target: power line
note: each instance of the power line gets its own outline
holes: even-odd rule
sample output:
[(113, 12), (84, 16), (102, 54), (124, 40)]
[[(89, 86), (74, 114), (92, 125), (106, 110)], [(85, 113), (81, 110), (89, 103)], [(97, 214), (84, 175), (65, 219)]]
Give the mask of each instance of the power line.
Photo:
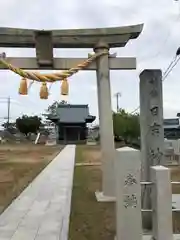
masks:
[[(12, 104), (16, 105), (22, 108), (22, 106), (25, 110), (25, 107), (27, 111), (28, 109), (29, 111), (29, 107), (25, 106), (24, 104), (19, 101), (15, 99), (14, 98), (13, 100), (11, 96), (11, 105)], [(5, 103), (6, 105), (8, 97), (0, 97), (0, 103)], [(34, 102), (30, 102), (33, 103), (33, 106), (37, 103)], [(21, 112), (22, 115), (24, 111), (23, 110), (19, 112)], [(30, 108), (32, 110), (32, 108), (34, 110), (34, 107), (33, 107)], [(33, 111), (30, 111), (32, 112), (33, 112)]]
[(20, 117), (19, 116), (19, 115), (15, 117), (16, 116), (12, 117), (11, 116), (11, 104), (14, 104), (22, 107), (26, 107), (24, 105), (19, 102), (18, 102), (10, 97), (0, 97), (0, 105), (1, 103), (3, 104), (7, 104), (7, 116), (5, 117), (0, 117), (0, 119), (5, 119), (7, 120), (7, 124), (11, 123), (10, 122), (10, 119), (14, 118), (13, 119)]
[[(164, 40), (161, 44), (161, 46), (159, 50), (153, 55), (148, 57), (147, 55), (147, 57), (145, 56), (139, 59), (139, 62), (141, 62), (147, 59), (153, 59), (158, 57), (163, 51), (166, 45), (166, 44), (171, 36), (173, 31), (177, 24), (180, 19), (180, 16), (178, 15), (174, 22), (175, 25), (171, 28), (169, 29), (167, 34)], [(180, 7), (180, 4), (179, 5)]]
[(171, 72), (175, 66), (176, 66), (180, 59), (180, 57), (179, 57), (176, 62), (172, 65), (172, 68), (168, 71), (167, 72), (164, 76), (163, 81), (165, 81), (168, 76)]
[(7, 127), (9, 127), (10, 113), (10, 109), (11, 101), (10, 97), (8, 97), (8, 101), (7, 106), (8, 104), (7, 109), (8, 107), (8, 112), (7, 115), (8, 113), (7, 123)]
[(133, 110), (130, 114), (133, 114), (139, 110), (140, 106), (139, 106)]
[[(9, 125), (10, 119), (10, 112), (11, 98), (9, 97), (0, 97), (0, 102), (1, 103), (6, 103), (7, 105), (7, 125)], [(7, 101), (3, 102), (1, 100), (5, 100)]]
[(172, 67), (177, 58), (177, 56), (173, 57), (173, 58), (166, 70), (164, 72), (162, 78), (164, 78), (164, 77), (169, 71), (169, 69), (170, 71)]

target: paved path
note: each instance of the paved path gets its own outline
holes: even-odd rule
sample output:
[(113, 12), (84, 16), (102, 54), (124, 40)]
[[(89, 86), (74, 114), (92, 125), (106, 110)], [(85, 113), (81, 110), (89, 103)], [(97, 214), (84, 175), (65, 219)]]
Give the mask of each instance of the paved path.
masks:
[(70, 145), (65, 147), (60, 153), (44, 170), (22, 193), (6, 210), (0, 217), (0, 240), (67, 240), (71, 199), (73, 178), (75, 153), (75, 145)]

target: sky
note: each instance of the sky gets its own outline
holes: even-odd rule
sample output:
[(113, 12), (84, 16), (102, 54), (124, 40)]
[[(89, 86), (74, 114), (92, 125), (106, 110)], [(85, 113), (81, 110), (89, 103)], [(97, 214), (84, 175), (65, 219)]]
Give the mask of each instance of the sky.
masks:
[[(117, 27), (144, 23), (144, 29), (138, 39), (132, 40), (123, 48), (116, 48), (111, 50), (111, 52), (116, 52), (118, 57), (137, 57), (137, 69), (129, 71), (111, 71), (110, 75), (112, 103), (112, 108), (116, 109), (116, 100), (114, 96), (116, 92), (121, 92), (121, 97), (119, 101), (120, 106), (130, 112), (139, 106), (139, 74), (144, 69), (149, 69), (153, 68), (165, 70), (175, 55), (177, 49), (180, 45), (180, 1), (168, 0), (97, 0), (68, 0), (64, 1), (52, 0), (17, 0), (7, 0), (1, 2), (0, 27), (9, 27), (39, 29), (59, 29), (86, 28)], [(11, 96), (11, 104), (10, 115), (13, 120), (21, 114), (41, 114), (55, 100), (62, 100), (59, 83), (53, 84), (48, 100), (39, 100), (39, 84), (34, 84), (30, 90), (28, 96), (19, 96), (18, 91), (20, 77), (5, 69), (5, 71), (0, 71), (0, 118), (2, 122), (7, 115), (7, 97)], [(70, 93), (67, 100), (73, 104), (89, 104), (91, 114), (97, 116), (98, 112), (96, 78), (96, 72), (82, 71), (70, 78)], [(163, 93), (164, 117), (176, 117), (176, 113), (180, 111), (180, 62), (174, 69), (163, 84)], [(90, 49), (54, 49), (54, 57), (87, 57), (88, 53), (93, 51)], [(1, 48), (0, 52), (6, 52), (7, 57), (35, 57), (35, 49), (23, 49)]]

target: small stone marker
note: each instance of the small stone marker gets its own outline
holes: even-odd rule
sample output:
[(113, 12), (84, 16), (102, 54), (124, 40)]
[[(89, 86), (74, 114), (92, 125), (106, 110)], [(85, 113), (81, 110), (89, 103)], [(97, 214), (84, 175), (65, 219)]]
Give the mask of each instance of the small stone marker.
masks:
[(155, 166), (151, 167), (151, 176), (153, 184), (152, 189), (152, 206), (153, 214), (152, 212), (153, 226), (153, 239), (162, 240), (173, 240), (172, 221), (172, 197), (171, 182), (170, 171), (168, 168), (161, 166)]
[(141, 191), (140, 180), (141, 170), (140, 154), (139, 150), (136, 150), (128, 147), (124, 147), (116, 151), (115, 165), (116, 177), (116, 198), (117, 196), (116, 205), (116, 219), (117, 227), (116, 225), (117, 233), (116, 240), (142, 240), (142, 230), (141, 207)]

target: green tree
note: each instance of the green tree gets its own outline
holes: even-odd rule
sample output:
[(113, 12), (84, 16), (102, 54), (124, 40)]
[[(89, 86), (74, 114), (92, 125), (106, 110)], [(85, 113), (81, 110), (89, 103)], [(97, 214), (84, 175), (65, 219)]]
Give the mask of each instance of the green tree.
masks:
[(50, 114), (52, 114), (56, 113), (56, 111), (58, 104), (68, 104), (68, 102), (64, 100), (60, 101), (54, 101), (50, 106), (49, 104), (48, 108), (46, 112)]
[(114, 133), (115, 139), (122, 138), (126, 141), (130, 141), (134, 139), (138, 139), (138, 138), (140, 135), (139, 114), (132, 114), (128, 113), (123, 109), (121, 109), (117, 112), (119, 113), (113, 113), (113, 119)]
[(20, 117), (16, 119), (16, 126), (18, 130), (22, 133), (26, 135), (26, 137), (30, 137), (28, 136), (32, 133), (38, 134), (37, 133), (40, 128), (41, 124), (41, 118), (40, 118), (37, 116), (31, 116), (23, 115), (20, 119)]
[(126, 129), (126, 126), (125, 117), (123, 116), (119, 113), (113, 113), (113, 127), (115, 139), (118, 139), (120, 137), (124, 138), (125, 133)]
[(51, 105), (49, 105), (47, 110), (45, 111), (50, 114), (54, 114), (56, 111), (58, 103), (59, 105), (58, 101), (54, 101)]

